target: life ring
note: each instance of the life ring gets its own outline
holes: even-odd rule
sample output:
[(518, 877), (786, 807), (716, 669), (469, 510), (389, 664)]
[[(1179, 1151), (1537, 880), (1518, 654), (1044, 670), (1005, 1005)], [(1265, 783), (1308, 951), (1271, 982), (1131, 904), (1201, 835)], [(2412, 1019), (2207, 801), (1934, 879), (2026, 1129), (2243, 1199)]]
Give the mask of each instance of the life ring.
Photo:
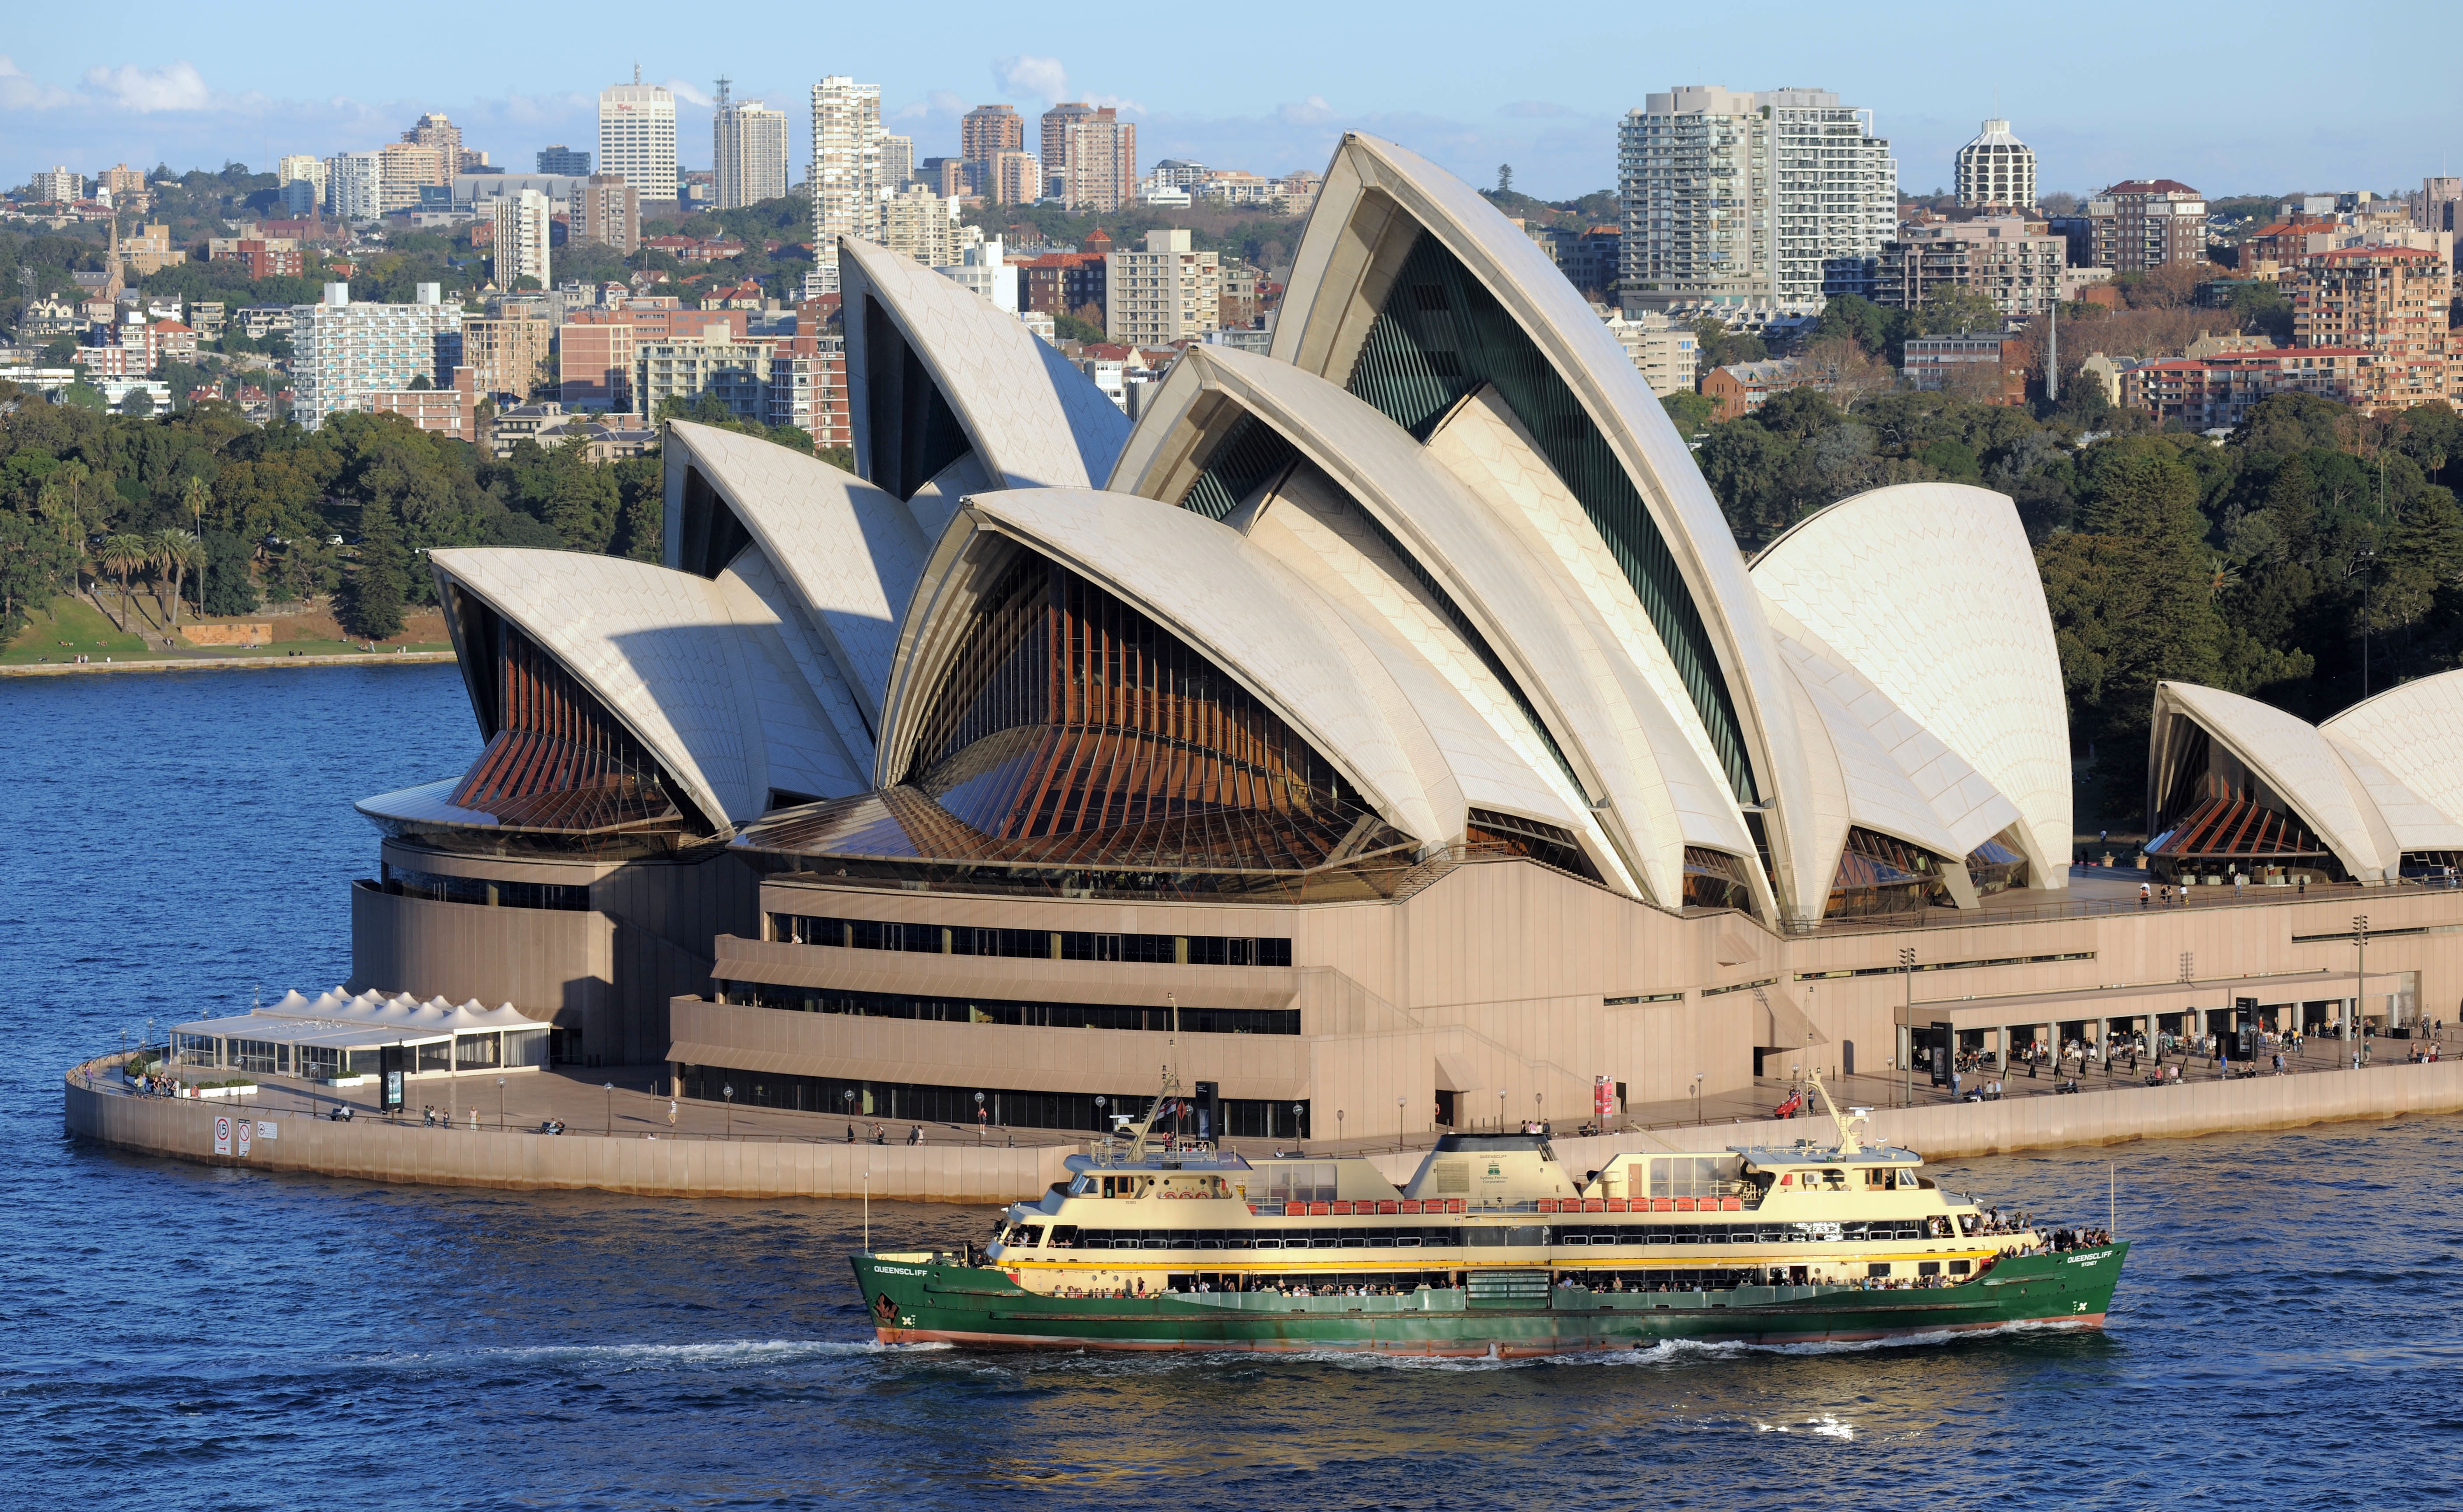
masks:
[(884, 1292), (880, 1295), (875, 1304), (875, 1310), (883, 1323), (894, 1322), (898, 1312), (898, 1305), (888, 1293)]

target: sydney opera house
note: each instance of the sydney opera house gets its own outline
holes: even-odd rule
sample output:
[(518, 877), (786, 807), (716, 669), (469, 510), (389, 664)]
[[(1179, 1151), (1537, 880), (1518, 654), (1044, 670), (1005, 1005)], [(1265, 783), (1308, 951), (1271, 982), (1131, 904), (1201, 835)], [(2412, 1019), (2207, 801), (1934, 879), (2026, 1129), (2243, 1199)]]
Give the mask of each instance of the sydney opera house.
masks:
[[(1192, 346), (1134, 424), (1054, 349), (962, 286), (861, 241), (841, 251), (855, 473), (742, 435), (677, 422), (666, 433), (664, 563), (515, 549), (437, 551), (433, 565), (485, 748), (467, 772), (360, 804), (382, 832), (381, 874), (354, 893), (355, 988), (507, 1003), (549, 1026), (560, 1061), (671, 1068), (685, 1095), (879, 1116), (1084, 1130), (1150, 1094), (1167, 1046), (1234, 1135), (1375, 1136), (1538, 1115), (1568, 1120), (1739, 1087), (1797, 1065), (1894, 1082), (1915, 1036), (1990, 1050), (2033, 1040), (2431, 1016), (2463, 990), (2457, 894), (2421, 884), (2463, 853), (2463, 678), (2410, 683), (2316, 728), (2243, 698), (2167, 685), (2156, 707), (2148, 867), (2073, 886), (2071, 758), (2057, 645), (2028, 542), (2004, 496), (1943, 483), (1888, 487), (1834, 504), (1748, 561), (1680, 438), (1602, 320), (1524, 234), (1460, 182), (1395, 145), (1354, 135), (1340, 147), (1299, 246), (1269, 355)], [(2140, 879), (2188, 883), (2196, 907), (2139, 905)]]

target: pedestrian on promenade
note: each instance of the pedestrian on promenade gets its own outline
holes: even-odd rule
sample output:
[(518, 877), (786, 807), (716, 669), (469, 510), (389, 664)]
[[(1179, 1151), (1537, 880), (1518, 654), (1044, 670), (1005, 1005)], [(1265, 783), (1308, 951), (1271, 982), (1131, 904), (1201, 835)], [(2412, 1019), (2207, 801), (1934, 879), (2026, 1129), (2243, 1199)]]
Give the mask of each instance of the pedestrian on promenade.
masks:
[(2140, 902), (2143, 909), (2148, 906), (2151, 891), (2151, 884), (2142, 880), (2140, 891)]
[(677, 1101), (671, 1097), (669, 1108), (667, 1112), (667, 1121), (672, 1131), (677, 1126), (679, 1109)]
[(846, 1127), (845, 1143), (857, 1143), (857, 1132), (855, 1126), (851, 1123)]

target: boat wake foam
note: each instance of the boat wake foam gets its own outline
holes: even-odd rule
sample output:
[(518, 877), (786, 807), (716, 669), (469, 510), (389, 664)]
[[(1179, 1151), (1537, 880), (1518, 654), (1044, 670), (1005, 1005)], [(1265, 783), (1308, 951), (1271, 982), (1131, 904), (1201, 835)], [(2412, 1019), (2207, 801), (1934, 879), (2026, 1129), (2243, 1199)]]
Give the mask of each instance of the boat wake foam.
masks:
[(733, 1340), (670, 1344), (544, 1345), (483, 1348), (447, 1353), (398, 1354), (365, 1362), (405, 1369), (436, 1368), (461, 1370), (486, 1364), (561, 1364), (599, 1371), (637, 1369), (772, 1367), (822, 1359), (947, 1352), (955, 1347), (945, 1343), (887, 1345), (875, 1340)]

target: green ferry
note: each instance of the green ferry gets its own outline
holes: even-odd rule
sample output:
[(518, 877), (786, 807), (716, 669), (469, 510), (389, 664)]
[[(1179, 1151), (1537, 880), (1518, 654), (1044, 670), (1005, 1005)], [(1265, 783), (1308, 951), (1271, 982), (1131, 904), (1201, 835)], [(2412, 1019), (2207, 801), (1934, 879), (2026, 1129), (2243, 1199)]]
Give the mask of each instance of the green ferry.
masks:
[(1446, 1134), (1401, 1189), (1365, 1158), (1249, 1157), (1207, 1148), (1166, 1150), (1144, 1125), (1067, 1162), (1073, 1176), (1035, 1201), (1012, 1204), (980, 1250), (860, 1253), (853, 1265), (883, 1343), (1123, 1350), (1233, 1350), (1505, 1358), (1649, 1348), (1670, 1340), (1773, 1344), (1929, 1338), (2016, 1326), (2103, 1327), (2128, 1246), (2098, 1229), (2050, 1230), (2000, 1217), (1922, 1175), (1918, 1154), (1863, 1141), (1861, 1110), (1843, 1116), (1815, 1081), (1837, 1137), (1784, 1146), (1620, 1154), (1600, 1171), (1575, 1172), (1559, 1163), (1546, 1131)]

